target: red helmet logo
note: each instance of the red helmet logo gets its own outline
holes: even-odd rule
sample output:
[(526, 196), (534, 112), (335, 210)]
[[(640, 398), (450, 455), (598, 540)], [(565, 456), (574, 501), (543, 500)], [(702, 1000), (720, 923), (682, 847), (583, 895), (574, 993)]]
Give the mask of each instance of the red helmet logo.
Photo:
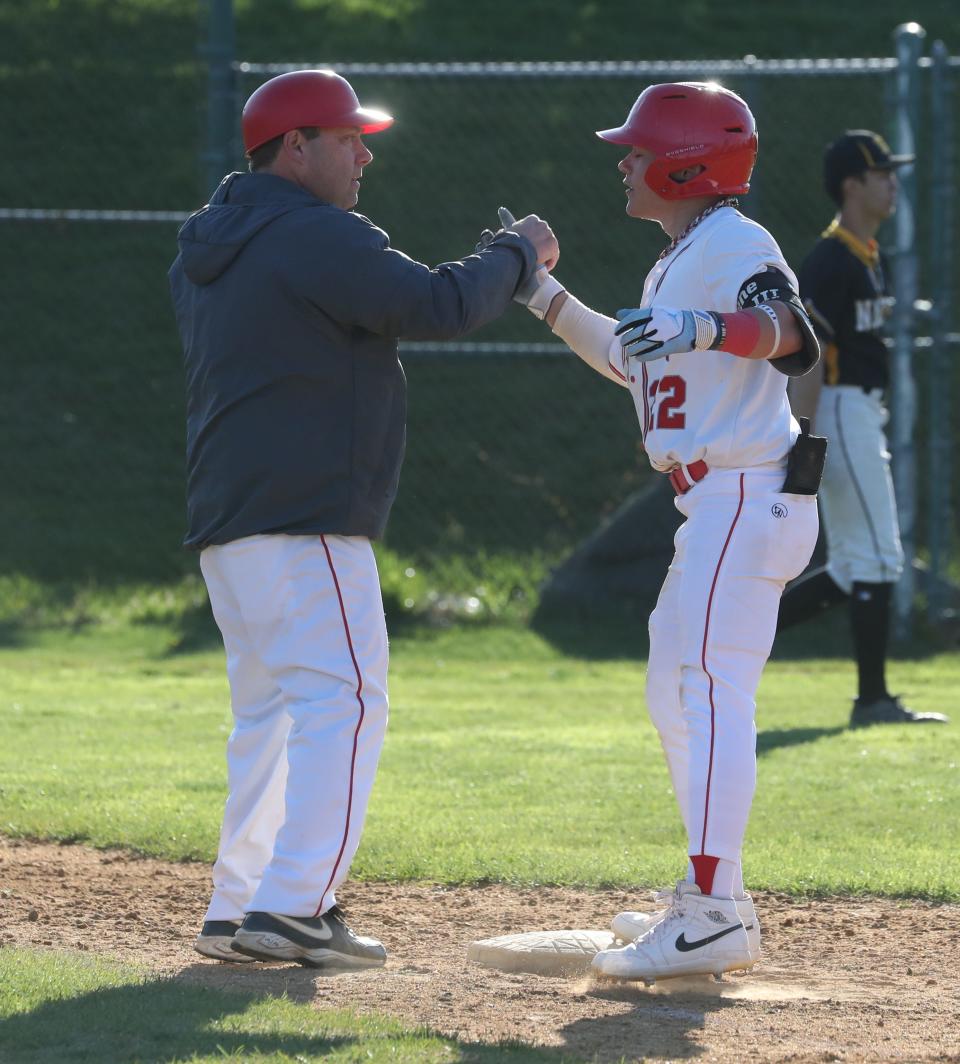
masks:
[[(749, 181), (756, 159), (758, 144), (755, 122), (747, 104), (736, 94), (715, 83), (693, 83), (651, 85), (639, 96), (622, 126), (597, 132), (598, 136), (608, 141), (646, 149), (657, 157), (646, 170), (645, 182), (657, 195), (669, 200), (709, 195), (738, 195), (749, 191)], [(697, 166), (704, 167), (698, 175), (682, 183), (671, 178), (670, 173)]]
[(364, 134), (379, 132), (392, 124), (394, 118), (385, 112), (361, 107), (356, 94), (347, 80), (330, 70), (305, 70), (281, 74), (266, 82), (253, 92), (244, 106), (241, 122), (245, 150), (248, 155), (267, 142), (293, 129), (304, 127), (336, 128), (341, 127), (359, 127)]

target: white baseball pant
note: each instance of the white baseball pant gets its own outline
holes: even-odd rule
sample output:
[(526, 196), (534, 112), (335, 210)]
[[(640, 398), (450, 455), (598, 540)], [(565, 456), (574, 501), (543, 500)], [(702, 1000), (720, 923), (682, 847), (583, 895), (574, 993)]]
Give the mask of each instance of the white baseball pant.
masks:
[(387, 723), (387, 640), (377, 568), (370, 541), (362, 537), (259, 535), (203, 550), (200, 560), (214, 615), (224, 639), (234, 724), (227, 748), (228, 789), (207, 920), (233, 920), (252, 910), (296, 916), (315, 916), (335, 904), (335, 890), (346, 876), (358, 845)]
[(688, 853), (738, 862), (756, 784), (755, 694), (774, 639), (780, 599), (785, 584), (806, 568), (819, 533), (816, 497), (780, 493), (785, 473), (778, 469), (737, 470), (715, 469), (675, 502), (687, 519), (675, 535), (675, 553), (650, 622), (650, 650), (646, 685), (648, 710), (661, 740), (689, 842)]
[(895, 498), (884, 426), (888, 418), (880, 390), (866, 393), (858, 386), (823, 386), (816, 414), (816, 431), (829, 441), (820, 498), (828, 549), (827, 569), (834, 582), (849, 594), (854, 582), (892, 583), (898, 580), (904, 565)]

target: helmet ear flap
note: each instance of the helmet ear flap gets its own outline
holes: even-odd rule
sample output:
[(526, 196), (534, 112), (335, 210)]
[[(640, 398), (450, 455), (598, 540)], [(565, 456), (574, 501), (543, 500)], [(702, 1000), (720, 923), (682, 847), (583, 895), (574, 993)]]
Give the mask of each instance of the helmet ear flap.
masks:
[[(756, 135), (751, 142), (728, 151), (686, 160), (683, 166), (677, 166), (676, 161), (665, 157), (658, 157), (647, 170), (645, 179), (649, 187), (661, 197), (670, 200), (715, 195), (746, 195), (750, 189), (750, 181), (756, 158)], [(678, 182), (671, 175), (680, 170), (691, 168), (698, 165), (703, 167), (701, 172), (686, 181)]]

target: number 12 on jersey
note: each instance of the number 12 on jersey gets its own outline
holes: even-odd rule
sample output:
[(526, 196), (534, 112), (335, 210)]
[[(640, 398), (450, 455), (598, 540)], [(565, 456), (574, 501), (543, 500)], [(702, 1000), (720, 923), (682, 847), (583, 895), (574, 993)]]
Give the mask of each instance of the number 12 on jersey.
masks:
[(682, 409), (686, 399), (686, 384), (684, 379), (677, 375), (668, 375), (650, 383), (648, 391), (650, 403), (648, 430), (659, 429), (683, 429), (685, 425), (685, 414)]

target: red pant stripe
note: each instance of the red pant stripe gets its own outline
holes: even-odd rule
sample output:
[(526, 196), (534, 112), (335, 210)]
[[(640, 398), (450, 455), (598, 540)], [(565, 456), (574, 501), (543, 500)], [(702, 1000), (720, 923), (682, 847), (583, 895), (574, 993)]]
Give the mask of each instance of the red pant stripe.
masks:
[(327, 884), (322, 892), (320, 902), (314, 916), (322, 915), (325, 897), (333, 882), (343, 856), (349, 834), (353, 799), (355, 768), (359, 733), (364, 719), (365, 709), (362, 694), (363, 681), (361, 673), (354, 649), (342, 594), (331, 554), (325, 536), (320, 535), (337, 594), (347, 643), (357, 679), (356, 697), (359, 707), (359, 715), (354, 735), (350, 769), (347, 812), (341, 847)]
[(705, 854), (705, 845), (709, 808), (715, 741), (715, 723), (714, 678), (707, 668), (706, 655), (711, 614), (713, 599), (723, 560), (742, 511), (744, 500), (744, 474), (740, 473), (739, 482), (740, 497), (738, 507), (727, 536), (717, 564), (708, 599), (704, 628), (701, 657), (701, 665), (709, 680), (709, 695), (711, 719), (710, 745), (701, 842), (701, 854)]

